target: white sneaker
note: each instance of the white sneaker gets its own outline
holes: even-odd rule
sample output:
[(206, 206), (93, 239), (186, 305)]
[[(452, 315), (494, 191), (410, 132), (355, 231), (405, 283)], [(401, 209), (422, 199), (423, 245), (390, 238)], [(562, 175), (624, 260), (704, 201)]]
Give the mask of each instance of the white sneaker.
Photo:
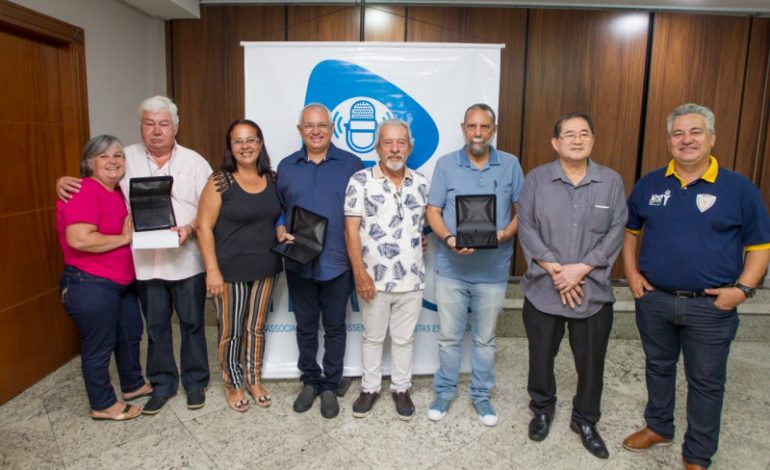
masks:
[(476, 410), (482, 423), (486, 426), (495, 426), (498, 420), (496, 412), (489, 399), (485, 399), (474, 403), (474, 407)]
[(446, 414), (448, 410), (451, 400), (442, 397), (437, 395), (429, 407), (428, 414), (428, 418), (433, 421), (438, 421), (442, 419)]

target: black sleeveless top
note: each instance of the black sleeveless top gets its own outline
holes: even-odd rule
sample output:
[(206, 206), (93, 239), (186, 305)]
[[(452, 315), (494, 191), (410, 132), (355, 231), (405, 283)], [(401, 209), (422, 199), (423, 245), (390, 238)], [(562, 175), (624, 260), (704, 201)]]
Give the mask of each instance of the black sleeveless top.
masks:
[(266, 175), (267, 184), (264, 190), (256, 194), (248, 193), (241, 188), (231, 173), (218, 171), (213, 175), (217, 190), (221, 195), (222, 203), (214, 229), (216, 255), (220, 270), (226, 282), (247, 282), (272, 277), (282, 271), (282, 263), (279, 255), (269, 250), (278, 243), (275, 234), (275, 222), (279, 215), (281, 208), (274, 183), (270, 175)]

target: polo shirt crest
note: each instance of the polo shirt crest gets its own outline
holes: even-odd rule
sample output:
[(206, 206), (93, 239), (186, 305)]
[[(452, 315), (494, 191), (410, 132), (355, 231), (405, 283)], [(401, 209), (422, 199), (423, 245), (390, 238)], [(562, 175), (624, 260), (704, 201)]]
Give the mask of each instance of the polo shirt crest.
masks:
[(706, 194), (698, 194), (696, 198), (696, 204), (698, 209), (702, 213), (711, 208), (715, 203), (717, 199), (716, 195)]

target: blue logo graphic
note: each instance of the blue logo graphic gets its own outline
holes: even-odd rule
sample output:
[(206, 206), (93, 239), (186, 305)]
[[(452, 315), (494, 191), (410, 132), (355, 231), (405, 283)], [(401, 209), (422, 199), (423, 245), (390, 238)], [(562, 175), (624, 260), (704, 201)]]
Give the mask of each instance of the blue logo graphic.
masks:
[(410, 168), (419, 168), (432, 156), (438, 145), (439, 137), (438, 130), (433, 120), (424, 108), (403, 90), (385, 79), (360, 66), (342, 60), (325, 60), (315, 66), (309, 77), (305, 100), (305, 104), (320, 102), (331, 110), (334, 127), (333, 141), (338, 147), (345, 148), (360, 156), (366, 166), (371, 166), (379, 159), (373, 150), (378, 124), (388, 118), (397, 117), (409, 123), (415, 143), (407, 163)]

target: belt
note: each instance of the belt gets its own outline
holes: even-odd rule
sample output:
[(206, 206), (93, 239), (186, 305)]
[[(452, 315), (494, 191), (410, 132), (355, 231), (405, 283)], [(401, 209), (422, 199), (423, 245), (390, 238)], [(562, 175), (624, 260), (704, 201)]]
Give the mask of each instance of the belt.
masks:
[(702, 291), (692, 291), (673, 289), (669, 289), (661, 287), (654, 286), (655, 290), (659, 291), (682, 298), (693, 298), (706, 297), (710, 295)]

